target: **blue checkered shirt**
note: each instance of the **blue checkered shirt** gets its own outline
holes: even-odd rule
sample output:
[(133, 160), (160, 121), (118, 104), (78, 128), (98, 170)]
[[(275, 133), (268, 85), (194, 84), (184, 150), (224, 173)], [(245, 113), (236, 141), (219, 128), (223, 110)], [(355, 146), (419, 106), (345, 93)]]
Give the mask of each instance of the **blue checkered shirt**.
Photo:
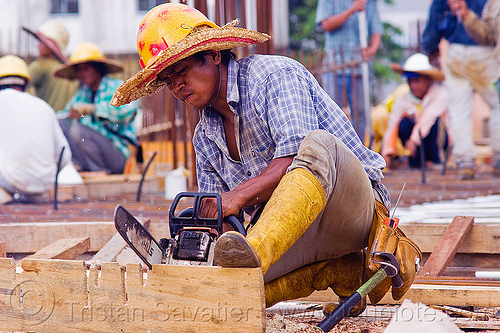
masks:
[(254, 55), (237, 61), (231, 61), (228, 68), (227, 101), (235, 116), (235, 134), (241, 161), (235, 161), (230, 157), (225, 138), (222, 120), (217, 111), (209, 107), (202, 110), (200, 120), (195, 129), (193, 140), (196, 155), (198, 184), (200, 192), (210, 192), (221, 193), (233, 189), (243, 182), (258, 175), (273, 159), (297, 154), (300, 143), (314, 129), (324, 129), (339, 138), (358, 157), (372, 182), (382, 197), (385, 205), (389, 207), (389, 192), (379, 181), (384, 177), (381, 171), (385, 166), (385, 161), (381, 156), (365, 147), (356, 134), (350, 122), (343, 112), (320, 86), (314, 77), (304, 66), (292, 59), (280, 56)]
[[(343, 25), (336, 29), (331, 31), (325, 32), (325, 41), (324, 46), (327, 57), (329, 63), (332, 64), (335, 56), (335, 62), (340, 63), (354, 61), (361, 61), (360, 52), (360, 41), (358, 15), (357, 13), (350, 16), (348, 20)], [(352, 7), (354, 0), (319, 0), (317, 6), (316, 18), (315, 22), (319, 25), (324, 20), (332, 16), (337, 15)], [(365, 6), (366, 18), (368, 33), (368, 39), (373, 35), (378, 33), (383, 34), (383, 28), (379, 16), (376, 0), (368, 0)], [(359, 68), (356, 69), (359, 73)], [(356, 52), (350, 53), (354, 50)]]

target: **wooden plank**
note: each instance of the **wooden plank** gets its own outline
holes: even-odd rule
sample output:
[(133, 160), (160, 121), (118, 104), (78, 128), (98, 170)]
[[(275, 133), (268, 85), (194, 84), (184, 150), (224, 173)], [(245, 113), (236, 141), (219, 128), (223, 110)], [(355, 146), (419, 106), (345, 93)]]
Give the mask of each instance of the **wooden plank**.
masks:
[[(60, 238), (81, 237), (90, 237), (90, 241), (91, 245), (89, 251), (94, 252), (98, 251), (117, 233), (113, 222), (109, 221), (92, 221), (88, 222), (73, 221), (69, 222), (38, 222), (16, 223), (0, 223), (0, 241), (6, 242), (6, 253), (33, 253), (55, 241)], [(168, 223), (157, 222), (159, 223), (150, 223), (149, 231), (157, 240), (170, 234)]]
[[(451, 306), (467, 306), (490, 307), (496, 307), (500, 306), (500, 287), (496, 286), (477, 286), (459, 285), (417, 284), (413, 284), (405, 295), (404, 298), (398, 301), (393, 300), (390, 290), (377, 305), (392, 304), (400, 304), (404, 299), (408, 299), (414, 302), (421, 302), (425, 304), (443, 304)], [(298, 301), (313, 302), (335, 302), (339, 298), (330, 289), (323, 291), (315, 291), (310, 296), (298, 299)]]
[[(6, 313), (12, 313), (11, 304), (12, 297), (16, 297), (20, 294), (16, 292), (16, 296), (12, 296), (16, 289), (16, 275), (15, 271), (16, 267), (13, 259), (9, 258), (0, 258), (0, 326), (9, 331), (12, 329), (8, 329), (10, 322), (9, 318), (7, 318)], [(8, 304), (9, 306), (5, 308)]]
[[(486, 223), (482, 224), (474, 224), (471, 230), (465, 237), (462, 244), (457, 252), (460, 253), (479, 253), (500, 254), (500, 242), (497, 240), (500, 239), (500, 224), (496, 223)], [(449, 224), (439, 223), (405, 223), (400, 225), (401, 228), (409, 238), (416, 242), (424, 253), (430, 253), (439, 243), (441, 237), (446, 230)]]
[(461, 329), (465, 329), (472, 330), (470, 329), (479, 330), (493, 330), (497, 332), (500, 330), (500, 322), (496, 320), (491, 319), (487, 321), (477, 320), (473, 320), (465, 318), (453, 318), (452, 316), (451, 321)]
[[(97, 252), (111, 239), (116, 232), (113, 221), (97, 221), (83, 222), (75, 220), (70, 222), (44, 222), (0, 223), (0, 241), (6, 242), (6, 253), (32, 253), (61, 238), (90, 236), (91, 240), (91, 246), (90, 251)], [(486, 224), (474, 224), (471, 230), (465, 238), (457, 253), (467, 253), (500, 254), (500, 224)], [(410, 238), (417, 243), (424, 253), (430, 253), (438, 243), (449, 224), (435, 223), (405, 223), (401, 227)], [(157, 240), (170, 234), (167, 223), (158, 222), (156, 218), (150, 225), (150, 231)]]
[(74, 259), (84, 253), (88, 252), (90, 245), (90, 237), (80, 237), (78, 238), (64, 238), (60, 239), (53, 243), (52, 243), (33, 254), (28, 256), (27, 258), (32, 259), (64, 259), (69, 260)]
[(420, 275), (437, 276), (442, 275), (458, 250), (466, 235), (471, 229), (474, 222), (474, 217), (470, 216), (456, 216), (450, 225), (440, 239), (440, 240), (418, 274)]
[[(91, 260), (87, 261), (88, 264), (92, 263), (99, 264), (103, 262), (112, 262), (116, 261), (117, 256), (126, 248), (127, 244), (118, 232), (113, 235), (113, 236), (93, 257)], [(149, 227), (151, 222), (150, 218), (143, 223), (143, 225), (147, 230)]]
[(0, 257), (6, 257), (6, 246), (5, 242), (0, 242)]
[(12, 200), (12, 196), (2, 188), (0, 188), (0, 205), (11, 201)]
[(119, 233), (115, 233), (112, 237), (93, 257), (93, 258), (87, 261), (87, 264), (93, 264), (91, 263), (99, 264), (103, 262), (111, 262), (116, 261), (116, 257), (127, 245)]
[[(425, 304), (443, 304), (451, 306), (474, 306), (495, 307), (500, 306), (500, 287), (482, 286), (441, 285), (413, 284), (403, 299), (409, 299), (414, 302), (421, 302)], [(390, 304), (401, 303), (402, 300), (395, 302), (389, 293), (382, 299), (381, 304)]]
[[(84, 179), (84, 183), (75, 185), (60, 185), (58, 191), (58, 196), (61, 202), (72, 200), (95, 199), (128, 194), (136, 194), (142, 175), (135, 174), (125, 175), (111, 175), (101, 176), (97, 175), (94, 177)], [(157, 193), (159, 190), (158, 182), (156, 177), (146, 177), (142, 189), (142, 193)], [(51, 199), (53, 199), (54, 194), (52, 190), (50, 193)]]
[[(90, 251), (97, 252), (112, 238), (116, 231), (113, 221), (98, 221), (82, 222), (77, 220), (69, 222), (44, 222), (0, 223), (0, 241), (6, 242), (6, 253), (32, 253), (61, 238), (90, 236), (91, 240), (91, 246)], [(465, 237), (457, 253), (500, 254), (500, 224), (485, 223), (483, 224), (474, 224), (471, 230)], [(424, 253), (430, 253), (438, 243), (450, 223), (406, 223), (401, 225), (402, 229), (413, 241), (417, 243)], [(160, 222), (154, 219), (149, 228), (153, 236), (158, 239), (170, 234), (168, 227), (168, 223)]]
[(13, 273), (11, 262), (0, 263), (0, 275), (6, 283), (7, 289), (18, 284), (23, 287), (24, 298), (14, 292), (15, 286), (10, 292), (11, 301), (0, 303), (0, 331), (73, 332), (113, 333), (118, 332), (236, 332), (263, 333), (265, 328), (264, 285), (260, 268), (233, 269), (209, 266), (178, 266), (154, 265), (145, 275), (139, 265), (128, 265), (124, 268), (115, 263), (104, 263), (99, 271), (94, 267), (88, 268), (82, 261), (60, 260), (23, 259), (22, 264), (23, 272)]
[(128, 246), (126, 246), (119, 254), (116, 258), (116, 260), (120, 265), (137, 264), (141, 264), (145, 267), (147, 268), (147, 267), (136, 253)]

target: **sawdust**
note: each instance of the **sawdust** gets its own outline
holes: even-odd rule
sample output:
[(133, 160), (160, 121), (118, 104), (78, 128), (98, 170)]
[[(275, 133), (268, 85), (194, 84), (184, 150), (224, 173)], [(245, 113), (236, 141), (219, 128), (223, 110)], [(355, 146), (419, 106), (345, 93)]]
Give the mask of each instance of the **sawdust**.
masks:
[[(304, 319), (284, 316), (279, 314), (267, 314), (266, 319), (266, 333), (308, 333), (319, 332), (313, 328), (318, 322), (304, 322)], [(341, 322), (334, 327), (330, 332), (335, 333), (363, 333), (367, 332), (372, 333), (382, 333), (387, 325), (387, 321), (374, 321), (361, 318), (344, 318)]]

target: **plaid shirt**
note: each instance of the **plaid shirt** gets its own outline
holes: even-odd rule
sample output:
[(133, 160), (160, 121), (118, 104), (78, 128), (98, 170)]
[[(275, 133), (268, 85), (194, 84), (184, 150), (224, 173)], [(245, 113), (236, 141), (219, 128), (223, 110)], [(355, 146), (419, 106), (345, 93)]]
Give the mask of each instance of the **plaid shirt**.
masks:
[[(333, 58), (335, 54), (335, 62), (340, 63), (354, 61), (361, 61), (360, 52), (360, 42), (358, 13), (350, 16), (344, 24), (335, 30), (325, 32), (325, 43), (324, 47), (330, 64), (333, 63)], [(315, 22), (319, 25), (324, 20), (332, 16), (337, 15), (352, 7), (354, 0), (319, 0), (318, 2)], [(379, 16), (376, 0), (368, 0), (365, 6), (366, 17), (368, 32), (368, 38), (377, 33), (383, 34), (383, 28)], [(350, 51), (356, 51), (353, 53)]]
[(193, 141), (196, 154), (199, 192), (212, 192), (221, 193), (233, 189), (243, 182), (258, 175), (273, 159), (297, 154), (300, 143), (314, 129), (323, 129), (333, 134), (348, 146), (360, 160), (370, 178), (381, 194), (385, 204), (389, 207), (389, 195), (387, 189), (379, 182), (383, 177), (381, 170), (385, 167), (385, 161), (381, 156), (365, 147), (356, 134), (350, 122), (343, 112), (320, 86), (312, 74), (301, 64), (287, 57), (275, 56), (253, 55), (253, 56), (230, 62), (228, 68), (227, 101), (235, 116), (235, 134), (241, 161), (236, 161), (231, 158), (226, 144), (222, 120), (217, 111), (208, 107), (202, 110), (200, 122), (196, 126)]
[[(61, 118), (67, 117), (72, 106), (76, 103), (90, 103), (95, 105), (95, 112), (91, 115), (86, 115), (79, 120), (82, 124), (98, 132), (112, 141), (115, 146), (121, 151), (124, 156), (128, 158), (130, 154), (128, 147), (129, 142), (119, 136), (124, 136), (134, 141), (136, 140), (136, 135), (132, 125), (132, 121), (138, 106), (135, 102), (118, 107), (111, 106), (110, 102), (116, 90), (123, 81), (105, 76), (104, 76), (100, 83), (94, 98), (92, 99), (92, 91), (89, 86), (84, 86), (80, 87), (70, 100), (62, 111), (58, 112), (58, 117)], [(118, 133), (118, 135), (112, 132)]]

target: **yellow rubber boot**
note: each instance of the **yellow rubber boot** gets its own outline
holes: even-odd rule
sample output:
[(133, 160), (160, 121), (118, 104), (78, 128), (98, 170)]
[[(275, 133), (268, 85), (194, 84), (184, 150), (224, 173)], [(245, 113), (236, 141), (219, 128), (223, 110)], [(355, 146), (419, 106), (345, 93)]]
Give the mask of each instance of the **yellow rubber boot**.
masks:
[[(362, 285), (364, 260), (362, 251), (347, 254), (341, 257), (310, 264), (295, 270), (285, 275), (265, 284), (266, 307), (269, 307), (281, 301), (290, 300), (308, 296), (316, 290), (324, 290), (331, 288), (339, 298), (339, 302), (342, 302), (351, 295)], [(362, 313), (366, 306), (366, 298), (350, 311), (349, 316), (356, 316)], [(338, 305), (338, 303), (327, 302), (324, 306), (324, 312), (326, 315), (332, 312)]]
[(304, 266), (265, 284), (265, 289), (266, 307), (269, 307), (279, 302), (308, 296), (316, 290), (313, 286), (316, 275), (330, 263), (327, 261), (323, 261), (314, 263)]
[(297, 168), (286, 174), (281, 180), (265, 207), (258, 221), (245, 237), (236, 232), (225, 232), (218, 240), (214, 249), (214, 261), (219, 265), (225, 267), (261, 267), (264, 275), (269, 267), (273, 264), (292, 246), (314, 221), (317, 216), (326, 205), (326, 195), (321, 185), (314, 175), (309, 171), (301, 168)]
[[(339, 302), (341, 303), (355, 292), (363, 284), (364, 264), (364, 256), (362, 251), (358, 251), (347, 254), (341, 257), (329, 260), (327, 265), (319, 272), (314, 280), (313, 287), (316, 290), (324, 290), (330, 287), (339, 298)], [(366, 298), (350, 311), (349, 316), (358, 316), (366, 309)], [(325, 303), (323, 310), (326, 316), (333, 311), (337, 306), (337, 304), (331, 303)]]

